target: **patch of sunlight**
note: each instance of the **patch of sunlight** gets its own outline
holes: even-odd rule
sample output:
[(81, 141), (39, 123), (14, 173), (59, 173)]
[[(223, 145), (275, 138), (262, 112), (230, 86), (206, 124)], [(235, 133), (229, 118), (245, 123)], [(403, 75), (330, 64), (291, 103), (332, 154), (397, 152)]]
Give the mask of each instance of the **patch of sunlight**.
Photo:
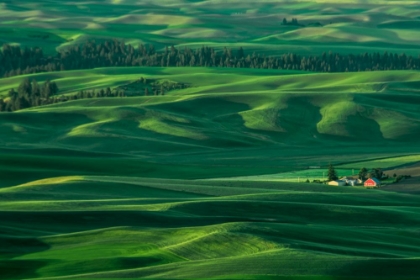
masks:
[(147, 130), (156, 132), (157, 133), (170, 135), (180, 137), (188, 138), (192, 139), (199, 140), (207, 139), (208, 137), (201, 133), (195, 132), (192, 130), (187, 129), (182, 127), (171, 125), (168, 124), (160, 120), (156, 119), (146, 119), (139, 122), (139, 128)]
[[(62, 184), (74, 181), (80, 181), (84, 180), (84, 176), (64, 176), (62, 177), (57, 177), (44, 179), (33, 181), (26, 183), (13, 187), (12, 186), (13, 189), (18, 188), (22, 188), (36, 186), (49, 185)], [(5, 188), (7, 189), (0, 190), (0, 192), (3, 191), (7, 191), (12, 189), (10, 188)]]

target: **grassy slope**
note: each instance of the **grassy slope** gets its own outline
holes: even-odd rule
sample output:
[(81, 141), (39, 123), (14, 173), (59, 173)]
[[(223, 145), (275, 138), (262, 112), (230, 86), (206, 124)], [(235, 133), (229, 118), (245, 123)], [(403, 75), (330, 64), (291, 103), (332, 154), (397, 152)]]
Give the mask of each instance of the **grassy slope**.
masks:
[[(310, 165), (343, 164), (340, 168), (381, 167), (400, 167), (396, 172), (417, 172), (418, 166), (403, 166), (418, 161), (419, 149), (416, 138), (419, 132), (418, 89), (420, 74), (413, 71), (370, 73), (316, 74), (265, 70), (183, 68), (110, 68), (30, 75), (38, 80), (55, 79), (65, 94), (84, 89), (119, 85), (142, 76), (191, 83), (192, 87), (165, 96), (82, 100), (0, 115), (0, 274), (3, 279), (44, 278), (176, 278), (299, 279), (417, 279), (420, 272), (419, 206), (417, 178), (391, 186), (385, 191), (259, 180), (301, 175), (314, 176), (303, 169)], [(219, 0), (187, 2), (183, 0), (154, 2), (129, 0), (71, 3), (43, 0), (35, 4), (7, 2), (0, 4), (0, 42), (43, 47), (49, 52), (91, 39), (119, 38), (134, 44), (155, 43), (159, 49), (167, 44), (196, 47), (244, 46), (248, 53), (255, 50), (273, 54), (296, 51), (306, 55), (331, 50), (343, 52), (388, 51), (418, 55), (418, 10), (412, 8), (414, 2), (374, 1), (339, 1), (302, 1), (293, 4), (280, 1), (223, 1), (223, 12)], [(320, 22), (327, 25), (321, 28), (299, 28), (279, 25), (283, 17), (296, 17), (303, 23)], [(17, 86), (22, 77), (2, 79), (0, 95)], [(402, 188), (411, 194), (394, 193)], [(219, 179), (227, 177), (243, 178), (232, 180)]]
[[(255, 183), (251, 181), (220, 182), (169, 180), (110, 176), (106, 177), (69, 177), (33, 182), (0, 190), (0, 215), (2, 219), (0, 239), (8, 245), (0, 250), (0, 270), (7, 279), (40, 277), (71, 276), (75, 278), (137, 278), (141, 277), (185, 279), (189, 278), (236, 277), (259, 278), (269, 275), (285, 276), (298, 275), (311, 277), (316, 275), (336, 276), (402, 279), (418, 273), (420, 242), (417, 235), (420, 209), (418, 200), (415, 196), (353, 188), (340, 188), (288, 183)], [(395, 264), (404, 269), (395, 269)]]
[[(191, 83), (192, 87), (163, 96), (82, 100), (0, 115), (3, 135), (1, 140), (0, 239), (3, 245), (0, 250), (0, 273), (7, 279), (62, 277), (81, 278), (238, 278), (303, 277), (298, 279), (351, 279), (356, 277), (400, 279), (417, 277), (419, 270), (419, 201), (416, 195), (355, 188), (337, 188), (320, 185), (262, 181), (255, 177), (244, 177), (234, 180), (207, 180), (211, 178), (257, 175), (299, 170), (311, 165), (325, 165), (330, 162), (345, 163), (398, 165), (418, 160), (418, 156), (396, 157), (397, 155), (419, 153), (416, 139), (409, 138), (418, 131), (417, 93), (415, 89), (420, 77), (417, 72), (356, 73), (338, 74), (305, 74), (294, 72), (191, 68), (176, 69), (146, 68), (111, 68), (31, 75), (40, 81), (53, 77), (65, 92), (70, 93), (82, 87), (116, 85), (143, 76)], [(16, 85), (18, 78), (3, 79), (3, 89)], [(370, 135), (358, 132), (365, 127), (369, 129)], [(287, 176), (293, 172), (268, 177)]]
[(342, 165), (340, 165), (340, 168), (357, 168), (357, 167), (362, 165), (367, 168), (375, 168), (379, 166), (383, 168), (388, 168), (404, 166), (417, 162), (420, 160), (420, 156), (418, 155), (406, 155), (408, 156), (403, 156), (387, 158), (377, 159), (373, 160), (369, 160), (361, 162), (350, 163)]
[[(331, 1), (301, 1), (292, 4), (287, 1), (260, 1), (256, 6), (254, 2), (223, 1), (224, 8), (220, 10), (220, 1), (159, 1), (159, 3), (131, 1), (101, 1), (100, 5), (94, 1), (81, 3), (77, 5), (64, 1), (51, 5), (50, 0), (42, 0), (35, 3), (21, 3), (7, 2), (1, 4), (0, 42), (16, 43), (26, 46), (43, 46), (49, 52), (91, 39), (119, 38), (136, 45), (140, 43), (154, 43), (159, 48), (168, 45), (199, 47), (204, 44), (218, 48), (228, 45), (235, 48), (241, 45), (251, 52), (256, 50), (272, 54), (278, 54), (292, 51), (307, 54), (319, 54), (328, 50), (357, 53), (383, 51), (402, 52), (417, 56), (419, 49), (418, 32), (416, 28), (420, 14), (417, 9), (411, 9), (413, 2), (400, 2), (397, 7), (394, 1), (361, 1), (349, 3), (331, 3)], [(290, 20), (293, 16), (305, 24), (320, 22), (324, 27), (309, 27), (304, 28), (280, 25), (284, 17)]]
[[(419, 131), (417, 103), (419, 98), (415, 88), (420, 79), (420, 75), (415, 71), (376, 73), (316, 74), (264, 70), (187, 68), (134, 68), (100, 69), (29, 75), (39, 81), (54, 78), (66, 94), (82, 88), (118, 85), (142, 76), (191, 83), (191, 88), (171, 92), (165, 96), (122, 98), (109, 98), (81, 100), (24, 110), (16, 113), (0, 115), (2, 130), (5, 136), (0, 141), (3, 146), (1, 153), (5, 159), (1, 164), (4, 171), (2, 186), (22, 183), (24, 178), (16, 175), (24, 172), (26, 178), (35, 179), (73, 174), (82, 166), (83, 175), (106, 174), (113, 170), (120, 175), (174, 178), (204, 178), (255, 175), (288, 171), (304, 168), (310, 165), (325, 165), (329, 162), (340, 163), (353, 162), (419, 152), (415, 136)], [(2, 89), (15, 87), (21, 78), (3, 78)], [(84, 151), (86, 154), (72, 156), (72, 150)], [(113, 164), (97, 161), (99, 157), (107, 158)], [(373, 140), (377, 147), (367, 149)], [(342, 153), (344, 146), (348, 152)], [(351, 168), (361, 168), (355, 164)], [(41, 171), (48, 170), (48, 175)]]

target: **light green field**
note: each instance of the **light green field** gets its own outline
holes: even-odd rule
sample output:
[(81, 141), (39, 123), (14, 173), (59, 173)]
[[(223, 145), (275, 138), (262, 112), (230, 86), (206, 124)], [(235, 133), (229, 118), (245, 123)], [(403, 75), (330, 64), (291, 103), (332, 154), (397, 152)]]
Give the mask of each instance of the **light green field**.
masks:
[[(221, 178), (212, 179), (210, 180), (237, 181), (244, 181), (248, 180), (255, 181), (261, 181), (266, 182), (270, 181), (283, 182), (298, 182), (302, 183), (307, 181), (308, 179), (311, 183), (314, 180), (327, 180), (328, 169), (322, 168), (314, 168), (316, 169), (296, 170), (298, 171), (283, 172), (275, 174), (271, 174), (248, 176)], [(358, 173), (358, 170), (346, 169), (340, 169), (336, 168), (337, 176), (341, 177), (354, 175)]]
[[(169, 45), (197, 47), (205, 45), (217, 48), (242, 46), (251, 52), (256, 50), (263, 53), (274, 55), (286, 52), (296, 52), (304, 54), (320, 54), (325, 51), (338, 51), (342, 53), (387, 52), (404, 53), (417, 56), (419, 52), (419, 25), (420, 10), (411, 8), (417, 6), (419, 1), (355, 1), (342, 2), (306, 0), (291, 4), (290, 1), (259, 1), (257, 6), (254, 1), (223, 1), (223, 9), (220, 9), (221, 1), (190, 1), (184, 0), (151, 2), (125, 1), (101, 1), (100, 6), (94, 1), (75, 4), (65, 1), (55, 2), (52, 6), (48, 0), (33, 2), (7, 2), (1, 4), (0, 17), (0, 42), (20, 44), (24, 46), (41, 46), (49, 52), (62, 49), (71, 44), (83, 43), (90, 39), (102, 40), (108, 38), (118, 38), (135, 45), (153, 43), (159, 48)], [(281, 25), (283, 18), (296, 18), (307, 27), (285, 26)], [(323, 27), (314, 27), (309, 24), (320, 23)]]

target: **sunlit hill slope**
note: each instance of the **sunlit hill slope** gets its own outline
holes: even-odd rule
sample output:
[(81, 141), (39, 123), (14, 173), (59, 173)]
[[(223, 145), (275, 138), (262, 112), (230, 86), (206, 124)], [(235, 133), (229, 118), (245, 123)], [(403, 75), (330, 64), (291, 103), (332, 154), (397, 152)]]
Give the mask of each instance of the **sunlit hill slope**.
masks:
[[(379, 144), (416, 141), (414, 136), (420, 132), (420, 115), (417, 106), (420, 100), (420, 91), (416, 90), (420, 82), (420, 74), (416, 71), (324, 74), (313, 74), (264, 70), (227, 70), (196, 68), (192, 69), (134, 68), (112, 68), (32, 75), (28, 77), (42, 81), (48, 78), (55, 80), (65, 94), (81, 89), (119, 85), (141, 77), (151, 77), (155, 79), (167, 79), (191, 84), (190, 88), (174, 91), (164, 96), (141, 96), (137, 97), (85, 99), (23, 110), (13, 114), (0, 114), (2, 130), (9, 136), (1, 140), (12, 144), (14, 139), (19, 140), (16, 146), (38, 145), (59, 146), (93, 151), (124, 152), (126, 147), (132, 151), (140, 150), (155, 153), (171, 150), (218, 149), (233, 147), (256, 147), (264, 145), (291, 144), (306, 144), (327, 145), (336, 140), (358, 143), (375, 141)], [(22, 77), (5, 78), (0, 89), (4, 92), (18, 84)], [(114, 140), (122, 145), (113, 146)]]

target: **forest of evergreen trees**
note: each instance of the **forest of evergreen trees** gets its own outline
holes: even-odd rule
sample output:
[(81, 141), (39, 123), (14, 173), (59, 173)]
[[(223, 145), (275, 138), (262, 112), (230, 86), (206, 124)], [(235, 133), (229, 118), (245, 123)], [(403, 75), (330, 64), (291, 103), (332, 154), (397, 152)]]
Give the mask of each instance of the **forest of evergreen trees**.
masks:
[(102, 42), (91, 41), (81, 45), (75, 45), (57, 53), (53, 56), (46, 56), (41, 48), (22, 48), (5, 44), (0, 52), (0, 78), (32, 73), (69, 70), (116, 66), (154, 66), (163, 67), (170, 66), (175, 67), (194, 66), (217, 67), (251, 68), (299, 70), (318, 72), (346, 72), (392, 70), (405, 70), (420, 69), (420, 57), (408, 56), (404, 54), (387, 53), (341, 54), (329, 52), (318, 56), (304, 56), (293, 53), (289, 53), (278, 56), (267, 56), (254, 53), (246, 53), (242, 47), (236, 50), (225, 47), (222, 51), (217, 51), (213, 48), (204, 46), (195, 50), (188, 48), (178, 49), (174, 47), (167, 47), (163, 52), (157, 52), (153, 45), (146, 46), (141, 45), (136, 48), (121, 41), (115, 40), (110, 40)]

